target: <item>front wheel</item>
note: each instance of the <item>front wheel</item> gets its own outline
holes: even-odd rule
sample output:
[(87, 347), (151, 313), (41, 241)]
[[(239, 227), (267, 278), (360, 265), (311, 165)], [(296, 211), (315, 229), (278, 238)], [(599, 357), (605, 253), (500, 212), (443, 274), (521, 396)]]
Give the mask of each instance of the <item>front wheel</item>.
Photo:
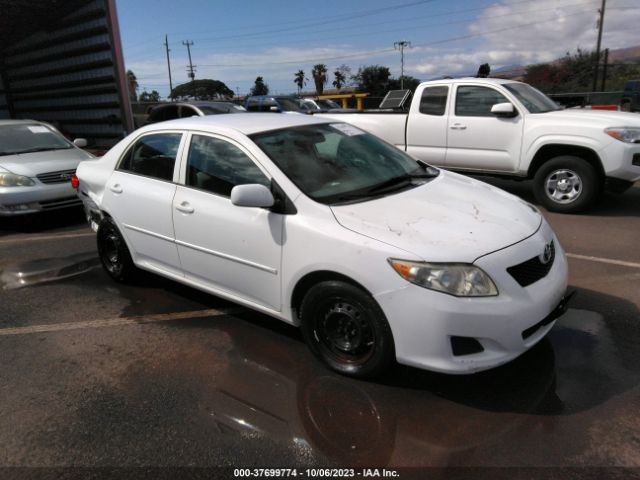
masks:
[(564, 213), (575, 213), (585, 210), (596, 202), (602, 191), (602, 182), (597, 172), (593, 166), (581, 158), (573, 156), (560, 156), (552, 159), (541, 166), (534, 176), (534, 193), (539, 203), (550, 211)]
[(353, 285), (342, 281), (324, 281), (312, 287), (305, 296), (300, 307), (303, 337), (313, 353), (332, 369), (340, 373), (355, 377), (373, 377), (381, 374), (390, 367), (395, 356), (393, 337), (389, 326), (384, 314), (376, 302), (368, 293)]
[(100, 224), (97, 233), (97, 244), (99, 256), (104, 269), (113, 279), (119, 282), (127, 282), (132, 280), (137, 272), (126, 243), (115, 223), (111, 218), (105, 217)]

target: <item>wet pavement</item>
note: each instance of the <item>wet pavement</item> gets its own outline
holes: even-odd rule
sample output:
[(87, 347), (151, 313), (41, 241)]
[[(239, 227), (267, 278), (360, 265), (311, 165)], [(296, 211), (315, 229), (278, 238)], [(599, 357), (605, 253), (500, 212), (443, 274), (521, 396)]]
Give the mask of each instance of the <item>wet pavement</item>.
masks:
[[(640, 187), (620, 197), (614, 197), (588, 216), (546, 215), (569, 253), (599, 258), (598, 262), (570, 256), (571, 286), (578, 292), (569, 309), (543, 341), (516, 361), (494, 370), (474, 375), (448, 376), (400, 366), (378, 381), (355, 381), (327, 371), (309, 353), (297, 329), (198, 291), (149, 275), (129, 286), (113, 283), (95, 263), (95, 241), (82, 223), (60, 221), (41, 228), (0, 225), (0, 277), (7, 288), (0, 290), (0, 365), (0, 466), (5, 467), (319, 467), (440, 467), (448, 470), (399, 470), (404, 478), (640, 478), (640, 266), (625, 266), (600, 260), (638, 261), (640, 230)], [(35, 470), (2, 469), (3, 475), (27, 475)], [(610, 212), (621, 201), (621, 215)], [(522, 186), (506, 187), (516, 194)], [(205, 468), (207, 479), (217, 477)]]

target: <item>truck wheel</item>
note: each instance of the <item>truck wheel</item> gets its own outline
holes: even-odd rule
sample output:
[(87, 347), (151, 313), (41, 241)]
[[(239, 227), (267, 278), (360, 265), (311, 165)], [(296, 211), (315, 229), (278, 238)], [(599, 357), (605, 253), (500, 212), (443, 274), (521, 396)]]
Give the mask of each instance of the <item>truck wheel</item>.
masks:
[(626, 112), (631, 112), (631, 103), (627, 101), (626, 101), (622, 103), (621, 102), (620, 110)]
[(303, 298), (300, 309), (302, 324), (302, 332), (306, 342), (313, 353), (332, 369), (340, 373), (355, 377), (373, 377), (381, 374), (392, 364), (395, 354), (393, 339), (388, 323), (381, 309), (370, 295), (354, 285), (340, 281), (324, 281), (312, 287)]
[(558, 156), (543, 164), (536, 173), (534, 177), (534, 193), (538, 201), (549, 211), (564, 213), (575, 213), (585, 210), (598, 199), (602, 191), (602, 183), (595, 168), (582, 158), (573, 156)]
[(105, 217), (100, 224), (97, 234), (97, 244), (99, 256), (103, 267), (110, 277), (119, 282), (125, 283), (133, 280), (138, 271), (133, 262), (129, 251), (125, 241), (113, 220), (109, 217)]

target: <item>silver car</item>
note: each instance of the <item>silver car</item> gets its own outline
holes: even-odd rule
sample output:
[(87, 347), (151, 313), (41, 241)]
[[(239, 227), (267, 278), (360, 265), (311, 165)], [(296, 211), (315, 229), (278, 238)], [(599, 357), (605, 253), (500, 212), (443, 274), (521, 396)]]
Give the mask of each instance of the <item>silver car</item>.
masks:
[(87, 145), (85, 139), (76, 139), (73, 143), (64, 138), (57, 130), (47, 123), (30, 120), (0, 120), (0, 216), (12, 216), (81, 205), (81, 201), (72, 186), (70, 180), (80, 162), (94, 157), (80, 148)]

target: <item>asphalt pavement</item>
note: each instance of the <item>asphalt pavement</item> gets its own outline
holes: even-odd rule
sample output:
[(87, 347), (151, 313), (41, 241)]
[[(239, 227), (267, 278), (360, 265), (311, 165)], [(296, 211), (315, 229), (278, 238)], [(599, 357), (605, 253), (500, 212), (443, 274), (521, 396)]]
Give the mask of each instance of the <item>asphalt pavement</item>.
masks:
[[(571, 288), (578, 291), (569, 308), (545, 340), (514, 362), (494, 370), (474, 375), (448, 376), (397, 366), (389, 376), (376, 382), (352, 380), (328, 371), (310, 355), (297, 329), (215, 297), (148, 274), (133, 285), (116, 284), (98, 267), (94, 235), (85, 225), (81, 210), (17, 220), (0, 219), (0, 366), (0, 476), (59, 475), (72, 471), (94, 474), (116, 467), (119, 479), (127, 472), (152, 472), (155, 477), (169, 471), (173, 479), (195, 471), (216, 479), (214, 467), (244, 468), (295, 467), (310, 477), (315, 467), (398, 467), (403, 478), (446, 478), (469, 475), (478, 478), (640, 478), (640, 185), (620, 196), (607, 196), (600, 205), (585, 215), (546, 214), (569, 256)], [(489, 181), (532, 202), (527, 182)]]

